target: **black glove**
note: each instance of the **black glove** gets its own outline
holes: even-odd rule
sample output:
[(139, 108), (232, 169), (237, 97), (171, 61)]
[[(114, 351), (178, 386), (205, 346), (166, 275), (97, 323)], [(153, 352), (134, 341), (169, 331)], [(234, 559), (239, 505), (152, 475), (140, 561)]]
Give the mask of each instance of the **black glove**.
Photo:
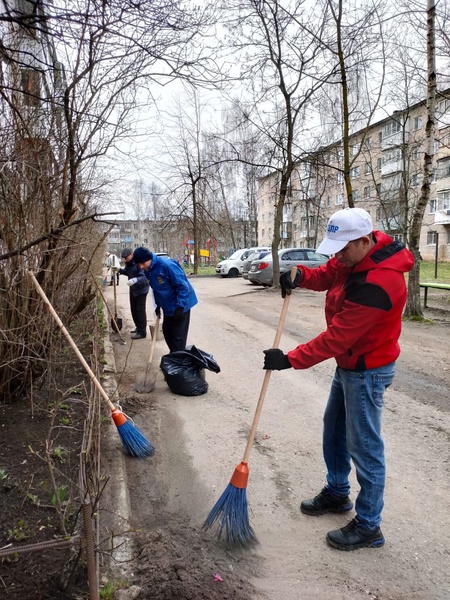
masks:
[(300, 281), (302, 276), (302, 272), (298, 267), (294, 280), (291, 279), (291, 272), (287, 271), (281, 274), (279, 280), (281, 288), (281, 293), (283, 299), (286, 295), (290, 295), (292, 290), (299, 286)]
[(183, 317), (184, 313), (184, 312), (183, 308), (179, 307), (177, 307), (174, 312), (173, 317), (174, 321), (181, 321)]
[(161, 316), (161, 308), (160, 306), (156, 306), (155, 310), (155, 314), (157, 318), (160, 318)]
[(282, 350), (273, 348), (263, 351), (265, 355), (264, 362), (264, 370), (283, 370), (289, 368), (293, 368), (286, 354), (283, 353)]

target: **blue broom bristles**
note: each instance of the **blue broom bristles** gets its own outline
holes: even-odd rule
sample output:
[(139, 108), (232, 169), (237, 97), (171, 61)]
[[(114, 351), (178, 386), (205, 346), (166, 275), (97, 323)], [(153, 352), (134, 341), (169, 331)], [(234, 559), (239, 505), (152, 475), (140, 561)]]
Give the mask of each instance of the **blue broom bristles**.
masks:
[(140, 431), (127, 419), (125, 422), (117, 427), (125, 452), (133, 457), (144, 458), (154, 455), (155, 449)]
[(203, 525), (203, 529), (209, 529), (218, 521), (219, 527), (218, 537), (220, 538), (223, 534), (227, 542), (231, 546), (240, 546), (245, 547), (258, 544), (256, 536), (249, 522), (247, 498), (246, 497), (246, 488), (238, 488), (230, 483), (224, 491), (209, 514)]

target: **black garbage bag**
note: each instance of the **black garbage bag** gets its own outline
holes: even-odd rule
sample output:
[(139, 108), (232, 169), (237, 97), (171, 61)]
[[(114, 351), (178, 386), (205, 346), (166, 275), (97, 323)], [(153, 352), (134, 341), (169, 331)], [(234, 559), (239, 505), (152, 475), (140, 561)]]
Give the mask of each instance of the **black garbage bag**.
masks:
[(172, 352), (161, 357), (160, 367), (164, 374), (165, 380), (172, 392), (180, 395), (191, 396), (200, 395), (206, 393), (208, 389), (208, 384), (205, 379), (205, 375), (204, 370), (207, 369), (216, 373), (220, 372), (220, 367), (212, 355), (192, 345), (181, 351)]

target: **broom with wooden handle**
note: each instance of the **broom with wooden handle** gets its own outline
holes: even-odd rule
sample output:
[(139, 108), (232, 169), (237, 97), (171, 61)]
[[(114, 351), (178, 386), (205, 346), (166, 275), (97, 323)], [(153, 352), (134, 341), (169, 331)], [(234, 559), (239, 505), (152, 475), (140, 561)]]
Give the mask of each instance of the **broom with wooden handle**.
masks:
[(55, 321), (68, 341), (74, 351), (97, 389), (111, 410), (111, 416), (116, 426), (124, 448), (125, 452), (134, 457), (143, 458), (154, 455), (155, 449), (145, 437), (124, 414), (121, 409), (116, 407), (111, 401), (95, 375), (86, 361), (59, 317), (33, 273), (29, 271), (30, 277), (37, 291), (48, 308)]
[[(210, 529), (217, 521), (219, 525), (218, 538), (224, 535), (229, 545), (234, 546), (238, 545), (245, 546), (253, 545), (259, 543), (249, 521), (246, 491), (249, 475), (248, 460), (254, 440), (262, 409), (272, 371), (266, 370), (256, 409), (247, 443), (242, 461), (236, 468), (229, 484), (209, 514), (203, 525), (203, 529)], [(284, 299), (274, 342), (272, 348), (278, 348), (289, 304), (290, 295), (286, 295)], [(291, 279), (294, 280), (298, 268), (294, 266), (291, 270)]]

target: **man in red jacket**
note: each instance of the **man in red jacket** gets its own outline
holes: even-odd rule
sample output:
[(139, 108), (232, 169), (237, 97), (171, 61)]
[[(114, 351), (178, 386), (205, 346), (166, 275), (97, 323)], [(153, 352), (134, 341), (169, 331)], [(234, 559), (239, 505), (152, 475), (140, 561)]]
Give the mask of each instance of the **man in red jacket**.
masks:
[(345, 526), (326, 534), (329, 545), (342, 550), (353, 550), (365, 547), (381, 547), (385, 541), (380, 528), (385, 481), (384, 443), (381, 434), (381, 421), (384, 391), (393, 382), (395, 362), (400, 352), (398, 340), (401, 332), (401, 321), (407, 293), (404, 274), (412, 269), (414, 262), (413, 256), (402, 243), (397, 242), (381, 231), (374, 231), (370, 214), (361, 208), (348, 208), (337, 212), (329, 219), (325, 238), (318, 248), (318, 252), (334, 256), (324, 265), (318, 268), (298, 267), (295, 279), (291, 281), (290, 272), (283, 273), (279, 279), (283, 297), (297, 287), (318, 291), (327, 291), (325, 309), (327, 329), (309, 342), (298, 346), (286, 354), (278, 349), (265, 350), (264, 369), (279, 370), (288, 368), (305, 369), (330, 358), (335, 358), (337, 365), (324, 415), (323, 428), (323, 453), (327, 470), (326, 485), (318, 495), (301, 503), (301, 511), (307, 515), (318, 516), (328, 512), (347, 512), (351, 510), (349, 475), (353, 460), (360, 489), (355, 504), (356, 517)]

